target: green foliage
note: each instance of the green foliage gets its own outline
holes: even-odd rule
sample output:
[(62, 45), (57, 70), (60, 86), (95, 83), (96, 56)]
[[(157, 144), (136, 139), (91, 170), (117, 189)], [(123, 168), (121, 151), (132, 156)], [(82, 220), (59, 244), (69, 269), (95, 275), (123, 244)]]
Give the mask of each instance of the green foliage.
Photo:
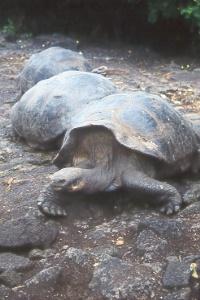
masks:
[(173, 18), (177, 18), (179, 12), (177, 8), (178, 1), (174, 0), (161, 1), (159, 0), (149, 0), (148, 2), (148, 6), (149, 12), (148, 19), (150, 23), (154, 23), (159, 19), (157, 18), (162, 17), (166, 19)]
[(16, 27), (13, 21), (9, 18), (7, 21), (7, 22), (3, 27), (1, 31), (3, 33), (7, 35), (10, 35), (15, 36), (17, 32)]
[[(148, 0), (143, 3), (147, 4), (148, 10), (148, 21), (151, 23), (156, 23), (158, 20), (163, 19), (174, 19), (183, 18), (189, 21), (189, 23), (193, 26), (195, 26), (200, 29), (200, 0)], [(137, 0), (126, 0), (136, 6), (141, 1)]]
[(168, 0), (164, 1), (156, 0), (149, 0), (148, 3), (149, 14), (148, 17), (149, 22), (154, 23), (159, 19), (159, 17), (166, 19), (175, 19), (181, 17), (182, 17), (189, 21), (192, 27), (196, 26), (196, 27), (200, 29), (200, 0), (190, 0), (186, 1), (176, 0)]
[(185, 7), (180, 9), (180, 12), (183, 17), (188, 20), (194, 25), (196, 25), (200, 30), (200, 0), (192, 0), (190, 4)]

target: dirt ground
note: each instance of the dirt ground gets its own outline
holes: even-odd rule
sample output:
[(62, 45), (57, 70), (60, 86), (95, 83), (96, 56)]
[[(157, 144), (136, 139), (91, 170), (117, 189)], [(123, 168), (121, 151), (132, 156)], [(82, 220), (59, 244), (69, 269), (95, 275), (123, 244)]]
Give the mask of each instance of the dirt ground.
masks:
[[(189, 269), (192, 262), (197, 265), (200, 258), (200, 206), (196, 202), (181, 212), (176, 216), (168, 218), (161, 215), (150, 208), (133, 206), (128, 203), (120, 205), (111, 200), (109, 204), (102, 202), (75, 204), (69, 207), (69, 217), (53, 220), (59, 228), (59, 234), (55, 243), (47, 247), (51, 251), (51, 255), (34, 260), (34, 267), (32, 271), (22, 275), (23, 279), (15, 284), (11, 283), (6, 284), (0, 276), (0, 299), (95, 299), (167, 299), (200, 299), (199, 292), (199, 274), (195, 278)], [(50, 163), (56, 152), (39, 152), (35, 151), (13, 136), (10, 120), (10, 111), (19, 93), (16, 83), (16, 78), (26, 61), (31, 55), (47, 46), (51, 36), (47, 36), (40, 44), (33, 39), (23, 39), (10, 43), (0, 38), (0, 203), (0, 226), (8, 221), (23, 217), (35, 217), (45, 222), (49, 219), (39, 212), (36, 201), (43, 186), (48, 182), (48, 178), (57, 168)], [(200, 112), (200, 61), (192, 57), (166, 57), (146, 47), (135, 45), (110, 44), (105, 46), (100, 45), (96, 46), (80, 41), (80, 50), (90, 62), (94, 68), (100, 68), (106, 77), (111, 79), (121, 91), (143, 90), (167, 96), (176, 107), (184, 112)], [(73, 248), (88, 252), (101, 247), (115, 247), (119, 254), (113, 257), (119, 260), (118, 265), (122, 264), (127, 272), (127, 263), (133, 265), (136, 271), (136, 263), (143, 275), (139, 285), (133, 292), (123, 287), (120, 295), (116, 293), (115, 281), (120, 287), (122, 278), (116, 280), (114, 273), (110, 275), (110, 282), (107, 287), (101, 280), (101, 269), (97, 272), (84, 262), (78, 269), (71, 265), (67, 276), (68, 286), (50, 280), (47, 286), (26, 283), (32, 278), (45, 269), (55, 266), (61, 268), (63, 256), (73, 260), (68, 251)], [(164, 281), (168, 275), (166, 270), (172, 262), (177, 263), (173, 274), (180, 271), (178, 263), (189, 263), (186, 268), (189, 273), (189, 280), (183, 278), (181, 284), (168, 284)], [(12, 249), (7, 246), (9, 252), (22, 254), (26, 257), (30, 257), (30, 249)], [(158, 227), (162, 227), (162, 222), (166, 222), (166, 232), (153, 228), (153, 219), (158, 221)], [(151, 268), (152, 274), (148, 284), (148, 270), (142, 268)], [(153, 250), (145, 252), (152, 240)], [(177, 224), (181, 224), (181, 230), (175, 231)], [(94, 267), (104, 262), (92, 262)], [(144, 286), (148, 286), (148, 291), (143, 294)], [(147, 236), (152, 234), (151, 241), (147, 241)], [(37, 293), (41, 286), (45, 292)], [(6, 251), (0, 246), (1, 253)], [(198, 178), (193, 181), (198, 185)], [(164, 245), (160, 249), (157, 244)], [(182, 268), (180, 274), (185, 274)], [(148, 226), (144, 221), (149, 221)], [(89, 280), (86, 274), (90, 274)], [(175, 236), (171, 233), (176, 231)]]

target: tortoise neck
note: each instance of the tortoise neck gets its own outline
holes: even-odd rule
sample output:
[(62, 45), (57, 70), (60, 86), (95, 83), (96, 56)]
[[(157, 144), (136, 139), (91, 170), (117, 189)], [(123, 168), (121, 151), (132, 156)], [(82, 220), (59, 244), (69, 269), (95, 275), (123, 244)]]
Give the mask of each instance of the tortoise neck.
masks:
[(114, 175), (111, 169), (109, 168), (108, 170), (107, 165), (99, 165), (91, 169), (85, 169), (84, 171), (85, 175), (85, 179), (87, 183), (85, 192), (88, 193), (95, 193), (105, 191), (114, 179)]

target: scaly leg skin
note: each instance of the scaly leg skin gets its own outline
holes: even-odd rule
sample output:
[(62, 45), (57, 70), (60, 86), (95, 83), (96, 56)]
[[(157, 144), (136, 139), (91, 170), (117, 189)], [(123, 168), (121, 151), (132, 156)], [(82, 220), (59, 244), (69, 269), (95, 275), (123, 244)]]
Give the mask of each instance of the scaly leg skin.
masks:
[(60, 193), (54, 191), (50, 184), (43, 189), (38, 198), (37, 202), (39, 210), (46, 215), (51, 216), (67, 216), (66, 205), (63, 205), (66, 203), (62, 203), (60, 195)]
[(132, 170), (127, 170), (122, 176), (122, 185), (126, 187), (129, 191), (133, 191), (133, 194), (147, 196), (147, 197), (155, 198), (156, 201), (161, 204), (160, 212), (170, 215), (179, 211), (182, 204), (182, 199), (178, 191), (172, 186), (164, 182), (159, 181), (152, 178), (140, 172), (130, 171)]

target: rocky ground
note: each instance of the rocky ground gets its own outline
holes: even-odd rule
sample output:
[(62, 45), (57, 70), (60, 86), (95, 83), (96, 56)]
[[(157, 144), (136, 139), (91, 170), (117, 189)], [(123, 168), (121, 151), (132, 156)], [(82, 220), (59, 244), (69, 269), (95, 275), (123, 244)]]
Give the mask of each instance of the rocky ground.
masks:
[[(67, 218), (47, 218), (39, 212), (36, 203), (37, 198), (42, 188), (48, 181), (48, 176), (57, 169), (50, 162), (55, 153), (36, 152), (13, 136), (9, 117), (10, 109), (15, 102), (19, 91), (16, 85), (16, 77), (28, 57), (33, 53), (50, 45), (68, 46), (69, 41), (62, 37), (45, 36), (41, 38), (23, 39), (10, 43), (0, 37), (0, 197), (0, 299), (25, 300), (65, 299), (76, 300), (80, 299), (95, 300), (111, 299), (138, 300), (156, 299), (175, 300), (200, 300), (200, 201), (198, 203), (200, 182), (198, 178), (184, 178), (175, 183), (181, 191), (190, 194), (191, 188), (194, 192), (193, 203), (175, 216), (167, 217), (160, 214), (155, 209), (146, 205), (141, 206), (125, 201), (123, 195), (114, 194), (108, 200), (103, 196), (93, 201), (92, 199), (69, 204)], [(170, 98), (177, 108), (186, 112), (200, 112), (200, 63), (191, 57), (164, 57), (145, 47), (116, 45), (102, 47), (80, 43), (80, 49), (90, 61), (94, 68), (102, 66), (101, 71), (123, 91), (139, 89), (159, 93)]]

